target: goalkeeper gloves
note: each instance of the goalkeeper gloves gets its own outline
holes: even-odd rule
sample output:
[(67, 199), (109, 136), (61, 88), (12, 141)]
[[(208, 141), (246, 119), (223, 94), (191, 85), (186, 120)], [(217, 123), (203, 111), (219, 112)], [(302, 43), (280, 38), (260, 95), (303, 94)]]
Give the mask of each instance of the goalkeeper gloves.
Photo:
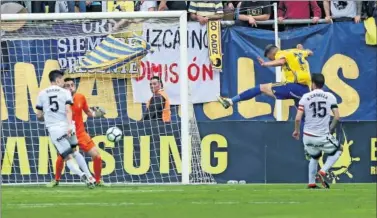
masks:
[(93, 111), (92, 115), (93, 113), (93, 117), (99, 118), (104, 116), (106, 113), (105, 109), (104, 109), (101, 107), (92, 107), (91, 110)]

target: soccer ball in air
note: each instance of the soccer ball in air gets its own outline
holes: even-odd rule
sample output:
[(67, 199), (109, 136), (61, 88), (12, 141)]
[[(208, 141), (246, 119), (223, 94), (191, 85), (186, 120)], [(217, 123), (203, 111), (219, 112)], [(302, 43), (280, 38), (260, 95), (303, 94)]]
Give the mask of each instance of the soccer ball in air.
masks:
[(121, 130), (117, 127), (112, 127), (108, 129), (106, 133), (107, 139), (112, 142), (117, 142), (122, 138), (123, 134)]

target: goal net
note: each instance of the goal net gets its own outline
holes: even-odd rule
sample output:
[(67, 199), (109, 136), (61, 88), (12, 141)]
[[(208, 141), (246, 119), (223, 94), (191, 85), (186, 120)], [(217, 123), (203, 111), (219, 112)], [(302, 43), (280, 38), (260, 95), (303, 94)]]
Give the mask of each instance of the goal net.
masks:
[[(117, 184), (134, 183), (152, 184), (161, 183), (215, 183), (214, 178), (202, 167), (201, 140), (190, 97), (190, 90), (187, 86), (180, 89), (189, 91), (187, 97), (180, 95), (176, 87), (187, 77), (187, 72), (180, 69), (184, 50), (180, 50), (180, 42), (187, 40), (179, 31), (180, 27), (187, 29), (187, 21), (168, 12), (153, 13), (146, 14), (132, 13), (132, 17), (129, 13), (76, 14), (24, 15), (32, 20), (25, 21), (9, 21), (2, 18), (1, 29), (1, 111), (2, 127), (1, 131), (2, 177), (3, 184), (42, 184), (50, 182), (54, 177), (57, 152), (50, 140), (44, 125), (38, 122), (35, 113), (36, 100), (39, 91), (49, 86), (48, 74), (51, 70), (60, 69), (65, 71), (67, 77), (74, 78), (78, 93), (84, 94), (90, 107), (103, 107), (106, 111), (105, 118), (84, 118), (86, 130), (99, 149), (103, 160), (102, 178), (105, 183)], [(171, 122), (159, 120), (146, 116), (146, 103), (152, 95), (148, 82), (152, 76), (160, 76), (171, 101)], [(108, 141), (105, 134), (107, 129), (114, 126), (120, 127), (124, 135), (121, 141), (114, 143)], [(65, 168), (62, 174), (61, 183), (78, 183), (80, 179)], [(172, 39), (169, 45), (163, 41), (165, 36), (155, 37), (160, 31), (170, 35)], [(89, 167), (93, 173), (93, 164), (89, 155), (85, 154)], [(168, 56), (160, 57), (158, 51), (168, 48)]]

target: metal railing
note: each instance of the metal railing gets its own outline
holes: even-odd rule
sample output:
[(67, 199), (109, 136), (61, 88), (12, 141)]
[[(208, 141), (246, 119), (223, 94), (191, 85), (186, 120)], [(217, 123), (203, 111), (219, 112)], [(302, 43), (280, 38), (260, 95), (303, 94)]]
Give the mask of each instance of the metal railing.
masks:
[[(288, 25), (292, 25), (309, 24), (314, 24), (312, 20), (313, 19), (286, 19), (281, 22), (279, 22), (279, 24)], [(259, 25), (272, 25), (274, 24), (274, 20), (267, 20), (265, 21), (257, 21), (256, 23)], [(230, 26), (235, 25), (236, 21), (232, 20), (230, 21), (223, 21), (221, 22), (223, 26)], [(326, 23), (327, 23), (325, 19), (320, 19), (317, 23), (319, 24)]]

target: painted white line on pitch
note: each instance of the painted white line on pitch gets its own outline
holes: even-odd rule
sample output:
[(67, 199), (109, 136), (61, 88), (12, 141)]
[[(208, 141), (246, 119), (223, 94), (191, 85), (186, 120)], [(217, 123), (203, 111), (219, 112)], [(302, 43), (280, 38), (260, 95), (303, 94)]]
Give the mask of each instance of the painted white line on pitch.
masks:
[(293, 202), (295, 201), (287, 202), (260, 202), (252, 201), (247, 203), (252, 204), (300, 204), (300, 202)]
[(112, 192), (116, 193), (120, 193), (124, 192), (125, 193), (133, 193), (131, 192), (140, 193), (150, 193), (157, 192), (155, 193), (166, 192), (184, 192), (184, 190), (182, 189), (172, 189), (168, 190), (158, 189), (150, 189), (148, 190), (144, 189), (138, 190), (134, 190), (114, 189), (116, 190), (110, 189), (102, 189), (101, 192), (105, 192), (112, 193)]
[[(40, 208), (53, 207), (76, 206), (85, 206), (108, 207), (131, 206), (142, 206), (165, 205), (175, 205), (180, 203), (178, 202), (156, 203), (149, 202), (145, 203), (126, 202), (112, 203), (99, 202), (95, 203), (96, 202), (90, 203), (82, 203), (76, 202), (78, 203), (45, 203), (23, 204), (4, 204), (4, 206), (9, 207), (14, 207), (19, 209), (22, 208)], [(281, 202), (255, 201), (246, 202), (232, 201), (198, 201), (194, 202), (182, 202), (182, 204), (208, 205), (228, 205), (249, 204), (300, 204), (300, 202)]]
[[(184, 192), (184, 190), (182, 189), (173, 189), (169, 190), (159, 189), (138, 189), (134, 190), (130, 189), (115, 189), (97, 188), (99, 189), (95, 189), (92, 191), (99, 190), (105, 193), (152, 193), (171, 192)], [(89, 190), (85, 188), (81, 189), (83, 190), (55, 190), (49, 189), (47, 192), (46, 189), (40, 189), (32, 190), (34, 189), (28, 190), (20, 190), (16, 192), (25, 193), (42, 193), (40, 192), (47, 193), (45, 192), (58, 193), (56, 194), (63, 193), (91, 193), (89, 192), (93, 190)]]

